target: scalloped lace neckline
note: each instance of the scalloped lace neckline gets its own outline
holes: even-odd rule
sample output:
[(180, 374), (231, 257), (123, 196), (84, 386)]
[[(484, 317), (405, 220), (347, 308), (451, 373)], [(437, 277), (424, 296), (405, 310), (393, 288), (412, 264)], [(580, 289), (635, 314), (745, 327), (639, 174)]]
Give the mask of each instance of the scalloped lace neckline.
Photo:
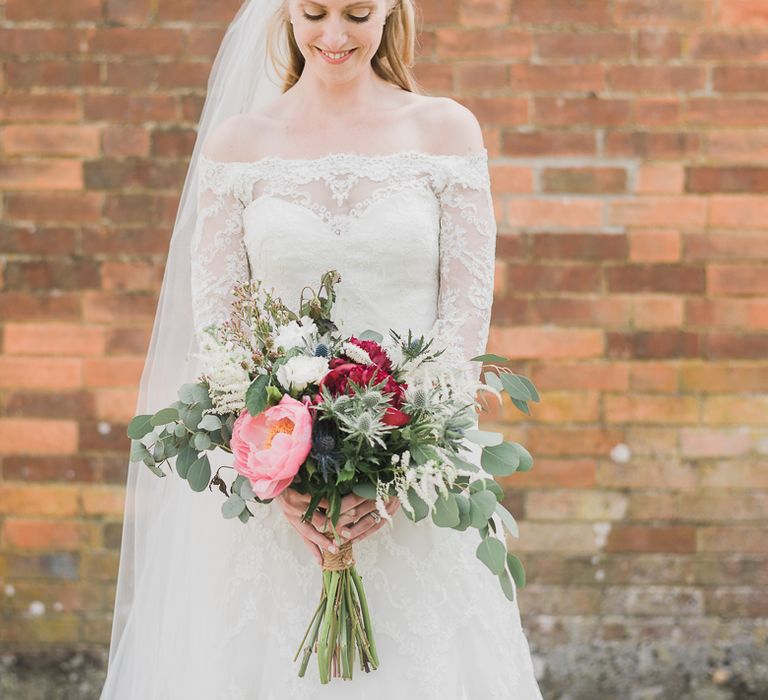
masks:
[(200, 160), (214, 166), (250, 166), (265, 163), (286, 163), (309, 164), (320, 163), (327, 160), (338, 160), (369, 161), (423, 158), (429, 160), (452, 159), (466, 160), (485, 159), (488, 154), (487, 147), (482, 150), (464, 154), (436, 154), (413, 149), (398, 151), (386, 154), (366, 154), (348, 151), (333, 152), (314, 157), (297, 158), (271, 155), (248, 161), (230, 160), (225, 161), (213, 159), (201, 153)]

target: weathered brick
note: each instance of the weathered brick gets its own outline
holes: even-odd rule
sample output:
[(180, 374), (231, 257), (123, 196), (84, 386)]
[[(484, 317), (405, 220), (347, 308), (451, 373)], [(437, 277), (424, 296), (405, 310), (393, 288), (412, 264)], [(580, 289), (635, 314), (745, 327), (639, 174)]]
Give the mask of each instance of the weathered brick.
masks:
[(9, 517), (4, 520), (1, 531), (2, 543), (13, 548), (26, 549), (51, 549), (74, 550), (88, 543), (89, 533), (84, 524), (75, 520), (40, 520)]
[(60, 420), (0, 418), (0, 455), (11, 454), (46, 455), (62, 455), (75, 453), (78, 447), (78, 435), (77, 424), (72, 420)]
[(18, 323), (4, 325), (3, 346), (5, 353), (13, 355), (46, 355), (87, 356), (104, 354), (105, 342), (105, 335), (103, 327), (53, 323), (39, 324), (31, 324)]
[(98, 154), (100, 133), (98, 128), (87, 126), (64, 126), (48, 125), (44, 127), (32, 125), (10, 125), (3, 128), (1, 132), (2, 146), (6, 154), (13, 155), (56, 155), (93, 156)]

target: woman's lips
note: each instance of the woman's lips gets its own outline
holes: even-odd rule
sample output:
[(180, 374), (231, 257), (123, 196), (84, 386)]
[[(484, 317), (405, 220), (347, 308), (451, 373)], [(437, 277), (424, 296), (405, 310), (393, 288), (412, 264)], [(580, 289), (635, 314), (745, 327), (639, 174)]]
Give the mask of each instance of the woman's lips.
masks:
[[(318, 48), (319, 52), (325, 60), (329, 63), (336, 65), (346, 62), (351, 56), (355, 49), (352, 49), (345, 52), (327, 52), (327, 53), (323, 50)], [(332, 56), (340, 56), (341, 57), (335, 58)]]

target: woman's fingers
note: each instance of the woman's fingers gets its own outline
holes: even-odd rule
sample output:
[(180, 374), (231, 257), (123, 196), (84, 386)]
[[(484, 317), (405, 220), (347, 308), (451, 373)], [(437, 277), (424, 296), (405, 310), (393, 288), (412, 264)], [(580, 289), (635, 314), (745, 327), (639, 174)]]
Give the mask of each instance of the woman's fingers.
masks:
[[(359, 541), (379, 530), (385, 524), (386, 520), (383, 517), (379, 522), (375, 522), (373, 517), (366, 515), (353, 525), (342, 530), (340, 534), (352, 543)], [(400, 504), (398, 498), (392, 498), (385, 503), (385, 508), (390, 516), (398, 509)]]
[(317, 545), (303, 537), (302, 536), (302, 541), (304, 542), (311, 552), (313, 556), (320, 565), (324, 564), (322, 554), (320, 550)]
[(340, 513), (342, 514), (352, 509), (356, 509), (358, 505), (359, 505), (370, 499), (359, 496), (355, 494), (349, 494), (342, 498), (340, 506)]
[(337, 530), (361, 519), (371, 512), (377, 510), (375, 500), (366, 500), (365, 502), (349, 510), (340, 516), (337, 526)]
[(332, 551), (336, 548), (333, 542), (327, 537), (318, 532), (312, 525), (304, 522), (299, 522), (295, 527), (302, 536), (314, 543), (322, 550)]

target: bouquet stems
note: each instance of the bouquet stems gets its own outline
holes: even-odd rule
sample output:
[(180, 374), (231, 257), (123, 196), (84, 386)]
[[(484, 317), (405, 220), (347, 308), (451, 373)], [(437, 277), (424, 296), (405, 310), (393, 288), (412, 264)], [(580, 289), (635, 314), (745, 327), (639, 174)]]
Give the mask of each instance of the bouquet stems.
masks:
[(378, 668), (379, 664), (366, 596), (360, 575), (356, 572), (351, 543), (341, 544), (338, 554), (323, 552), (323, 584), (319, 604), (310, 622), (294, 658), (295, 662), (303, 648), (304, 652), (298, 675), (303, 678), (313, 650), (317, 655), (320, 680), (325, 685), (335, 676), (351, 681), (357, 654), (362, 671), (369, 672)]

